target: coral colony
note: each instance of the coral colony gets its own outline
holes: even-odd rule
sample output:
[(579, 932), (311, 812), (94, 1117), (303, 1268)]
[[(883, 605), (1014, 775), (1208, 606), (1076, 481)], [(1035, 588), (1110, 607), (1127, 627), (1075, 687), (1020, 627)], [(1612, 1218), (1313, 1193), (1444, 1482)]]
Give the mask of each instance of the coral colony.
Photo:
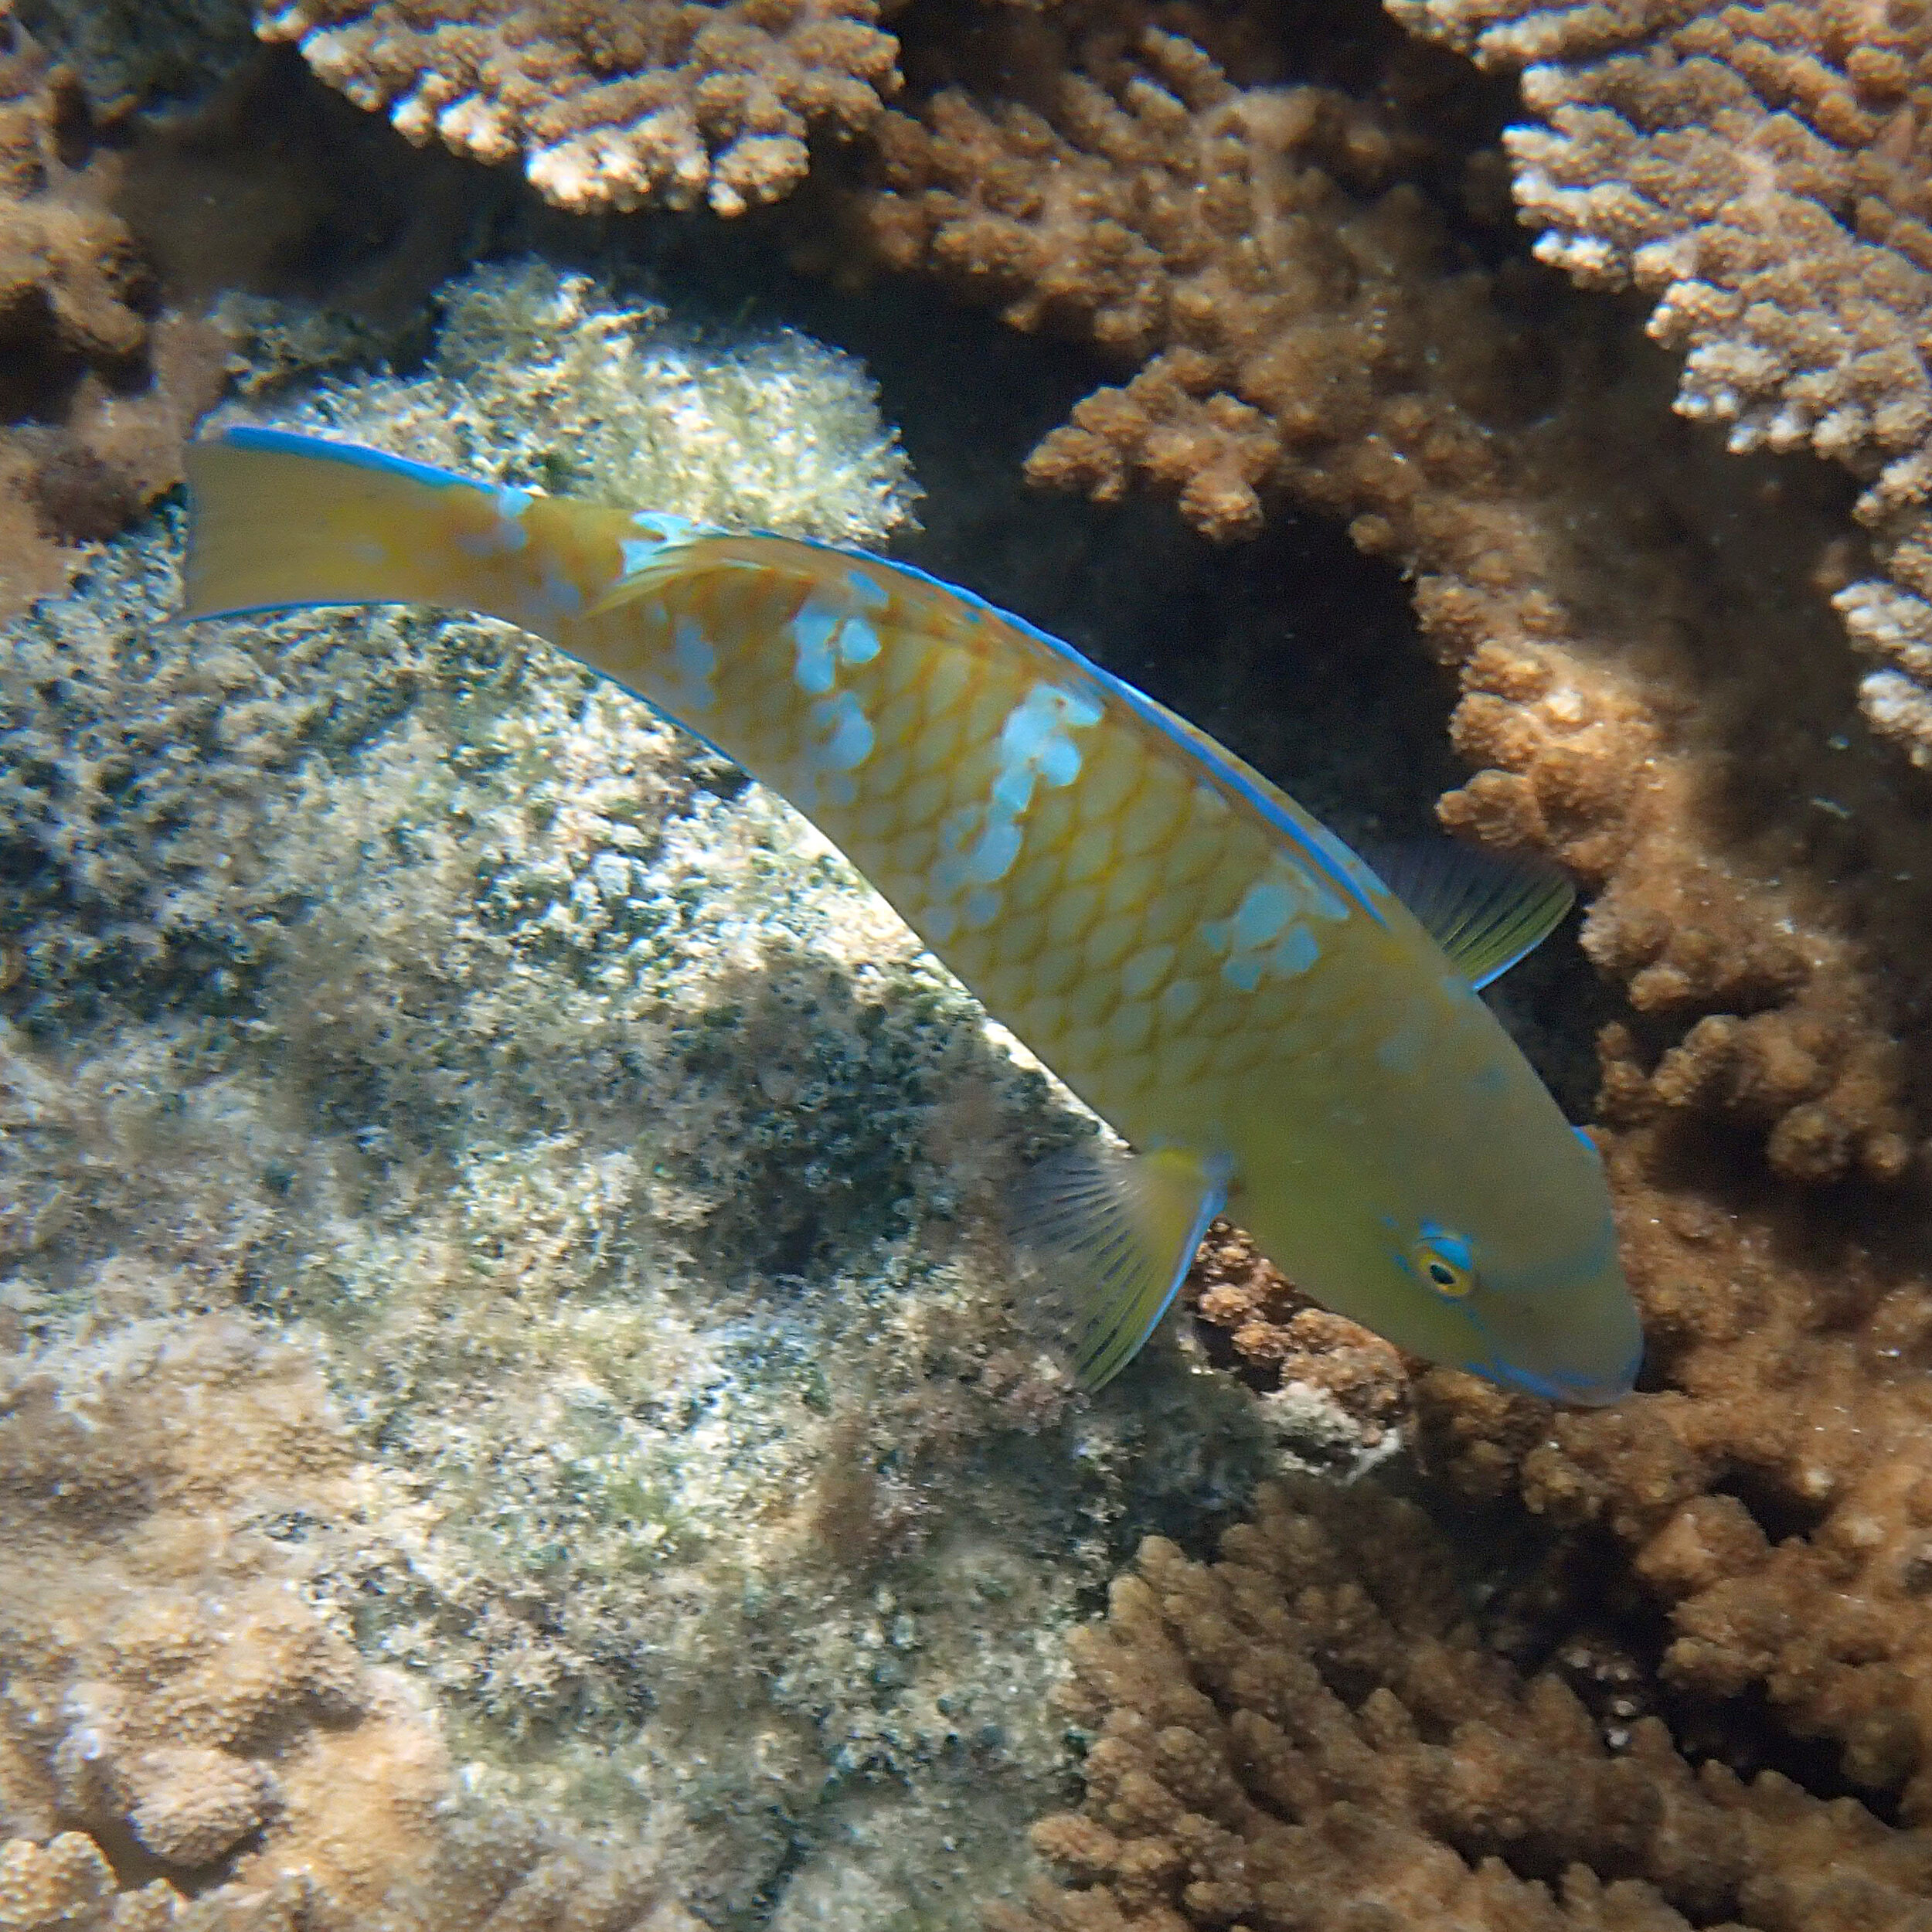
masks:
[[(1526, 0), (1071, 0), (876, 8), (863, 0), (0, 0), (0, 1932), (968, 1932), (1920, 1931), (1932, 1894), (1932, 1355), (1927, 479), (1932, 8), (1834, 0), (1539, 8)], [(1326, 783), (1373, 767), (1414, 818), (1560, 867), (1583, 903), (1580, 947), (1514, 997), (1519, 1034), (1600, 1151), (1648, 1353), (1634, 1394), (1567, 1410), (1409, 1359), (1310, 1300), (1219, 1222), (1154, 1345), (1092, 1398), (1007, 1236), (1018, 1177), (1094, 1126), (801, 819), (716, 755), (507, 624), (404, 607), (175, 626), (184, 445), (232, 421), (348, 438), (491, 483), (900, 553), (1011, 605), (1115, 545), (1183, 560), (1190, 611), (1331, 529), (1420, 634), (1324, 615), (1324, 674), (1350, 694)], [(1247, 595), (1229, 733), (1311, 705), (1306, 614)], [(889, 391), (932, 496), (915, 536), (912, 468), (845, 338), (949, 385)], [(1168, 604), (1124, 675), (1154, 685), (1208, 648)], [(1131, 570), (1076, 614), (1095, 656), (1136, 624)], [(1416, 747), (1446, 739), (1461, 767), (1447, 795)]]

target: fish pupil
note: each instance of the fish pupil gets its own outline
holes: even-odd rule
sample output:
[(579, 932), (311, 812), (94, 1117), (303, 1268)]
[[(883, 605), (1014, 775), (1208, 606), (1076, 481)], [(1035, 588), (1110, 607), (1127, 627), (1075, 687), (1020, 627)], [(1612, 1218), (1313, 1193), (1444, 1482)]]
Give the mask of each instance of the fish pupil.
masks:
[(1437, 1261), (1429, 1264), (1428, 1272), (1431, 1281), (1439, 1287), (1449, 1287), (1455, 1284), (1456, 1277), (1454, 1271), (1444, 1263)]

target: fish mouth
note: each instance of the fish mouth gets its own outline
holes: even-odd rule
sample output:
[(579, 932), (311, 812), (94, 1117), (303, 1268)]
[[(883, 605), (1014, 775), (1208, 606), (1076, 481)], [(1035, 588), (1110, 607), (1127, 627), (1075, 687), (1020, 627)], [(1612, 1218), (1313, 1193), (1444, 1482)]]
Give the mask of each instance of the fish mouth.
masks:
[(1543, 1374), (1518, 1365), (1495, 1360), (1468, 1366), (1472, 1370), (1505, 1386), (1560, 1405), (1583, 1407), (1603, 1407), (1615, 1403), (1632, 1393), (1643, 1355), (1641, 1347), (1624, 1367), (1611, 1377), (1595, 1377), (1551, 1372)]
[[(1608, 1374), (1551, 1367), (1539, 1369), (1506, 1358), (1497, 1349), (1484, 1359), (1465, 1362), (1461, 1366), (1507, 1389), (1560, 1405), (1577, 1407), (1605, 1407), (1632, 1393), (1644, 1355), (1644, 1342), (1640, 1329), (1624, 1361)], [(1472, 1309), (1471, 1312), (1486, 1341), (1492, 1340), (1486, 1325)]]

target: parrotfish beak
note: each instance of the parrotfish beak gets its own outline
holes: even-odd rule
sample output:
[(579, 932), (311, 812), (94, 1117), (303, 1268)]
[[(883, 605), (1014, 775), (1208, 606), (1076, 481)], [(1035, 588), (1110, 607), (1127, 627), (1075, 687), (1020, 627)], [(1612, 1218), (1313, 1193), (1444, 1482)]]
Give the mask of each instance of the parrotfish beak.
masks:
[(1491, 1348), (1486, 1359), (1469, 1362), (1467, 1367), (1504, 1386), (1556, 1403), (1601, 1407), (1631, 1393), (1642, 1360), (1644, 1342), (1640, 1320), (1620, 1270), (1614, 1262), (1600, 1274), (1559, 1294), (1485, 1294), (1481, 1308), (1469, 1311)]

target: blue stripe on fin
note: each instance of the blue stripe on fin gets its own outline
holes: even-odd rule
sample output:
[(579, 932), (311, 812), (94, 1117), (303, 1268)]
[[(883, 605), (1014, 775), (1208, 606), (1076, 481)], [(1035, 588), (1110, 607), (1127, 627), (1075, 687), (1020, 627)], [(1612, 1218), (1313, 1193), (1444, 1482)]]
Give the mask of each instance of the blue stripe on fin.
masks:
[(1569, 878), (1552, 863), (1539, 858), (1505, 854), (1437, 836), (1370, 848), (1368, 857), (1376, 872), (1476, 989), (1485, 988), (1540, 944), (1569, 913), (1576, 896)]
[(338, 442), (321, 437), (259, 425), (236, 424), (225, 427), (212, 440), (238, 449), (294, 455), (306, 458), (337, 461), (354, 468), (384, 471), (440, 488), (456, 485), (485, 492), (495, 487), (485, 481), (395, 456), (361, 445)]

